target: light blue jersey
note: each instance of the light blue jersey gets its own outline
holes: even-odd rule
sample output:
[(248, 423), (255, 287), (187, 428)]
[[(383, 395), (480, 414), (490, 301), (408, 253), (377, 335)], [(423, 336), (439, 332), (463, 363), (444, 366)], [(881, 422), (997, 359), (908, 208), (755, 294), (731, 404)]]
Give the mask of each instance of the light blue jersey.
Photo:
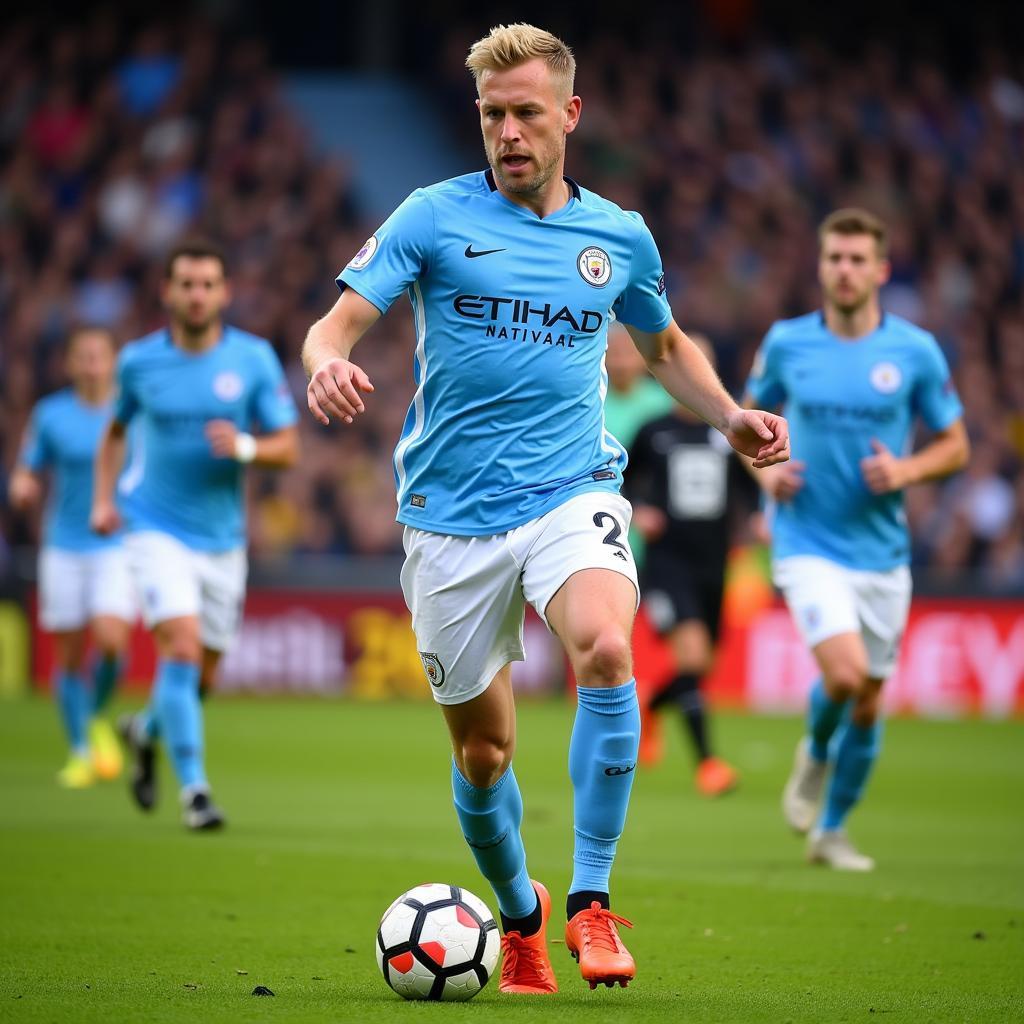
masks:
[(94, 405), (84, 402), (73, 389), (67, 388), (41, 399), (34, 408), (18, 462), (36, 474), (48, 470), (53, 474), (43, 522), (43, 544), (76, 552), (87, 552), (120, 544), (120, 537), (104, 537), (92, 532), (89, 526), (93, 485), (93, 462), (100, 437), (112, 414), (113, 402)]
[(174, 344), (166, 328), (125, 346), (119, 356), (117, 374), (119, 389), (114, 410), (115, 419), (126, 424), (137, 416), (141, 424), (133, 439), (137, 447), (119, 485), (128, 530), (157, 530), (172, 535), (196, 551), (223, 551), (245, 545), (245, 525), (243, 492), (244, 466), (231, 458), (214, 457), (205, 434), (206, 425), (212, 420), (229, 420), (245, 432), (255, 425), (269, 433), (296, 423), (297, 412), (279, 361), (268, 341), (226, 325), (219, 343), (199, 354), (189, 353)]
[(509, 531), (586, 491), (620, 489), (626, 451), (604, 427), (603, 405), (607, 384), (604, 361), (609, 321), (616, 318), (646, 332), (659, 332), (671, 322), (659, 253), (643, 219), (568, 181), (572, 195), (567, 205), (544, 219), (501, 195), (489, 171), (470, 174), (417, 190), (400, 206), (339, 275), (339, 287), (351, 287), (383, 312), (407, 289), (412, 302), (417, 336), (414, 371), (416, 390), (394, 457), (400, 522), (428, 531), (465, 536), (483, 536)]
[(792, 501), (775, 507), (772, 529), (774, 558), (814, 554), (858, 570), (883, 571), (908, 563), (910, 550), (902, 493), (872, 494), (864, 481), (860, 461), (874, 454), (871, 439), (879, 440), (898, 457), (908, 453), (916, 416), (935, 432), (947, 428), (964, 413), (942, 351), (932, 335), (898, 317), (886, 313), (875, 332), (853, 341), (831, 334), (820, 311), (791, 320), (777, 322), (767, 334), (746, 387), (757, 405), (768, 408), (781, 406), (790, 426), (793, 459), (805, 461), (804, 485)]

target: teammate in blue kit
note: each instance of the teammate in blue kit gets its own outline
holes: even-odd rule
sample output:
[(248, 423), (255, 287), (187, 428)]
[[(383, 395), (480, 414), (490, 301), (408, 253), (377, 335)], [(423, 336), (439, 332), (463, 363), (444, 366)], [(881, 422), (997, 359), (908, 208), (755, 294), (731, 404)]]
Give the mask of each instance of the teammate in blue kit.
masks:
[[(112, 334), (103, 328), (83, 327), (72, 332), (67, 345), (67, 371), (72, 385), (41, 400), (36, 406), (8, 489), (12, 506), (24, 510), (39, 502), (44, 473), (51, 474), (51, 487), (46, 507), (38, 576), (40, 625), (54, 635), (56, 662), (55, 690), (70, 751), (69, 759), (58, 775), (58, 783), (69, 788), (85, 788), (97, 778), (110, 779), (121, 773), (122, 757), (118, 742), (104, 712), (117, 682), (136, 607), (125, 550), (120, 536), (99, 537), (89, 529), (94, 454), (112, 408), (116, 346)], [(96, 653), (89, 681), (86, 677), (86, 657), (90, 634)]]
[[(879, 290), (888, 278), (885, 226), (863, 210), (845, 209), (831, 214), (820, 227), (819, 278), (824, 298), (824, 310), (774, 324), (764, 340), (748, 383), (748, 395), (769, 407), (782, 406), (792, 425), (794, 461), (756, 474), (772, 502), (773, 575), (822, 674), (811, 689), (807, 734), (798, 744), (794, 766), (783, 795), (783, 816), (794, 830), (809, 834), (808, 859), (843, 870), (871, 871), (875, 861), (855, 849), (842, 826), (859, 800), (880, 747), (880, 690), (894, 668), (910, 604), (909, 542), (902, 495), (904, 487), (950, 474), (965, 465), (969, 449), (960, 406), (944, 356), (933, 336), (880, 308)], [(935, 434), (921, 449), (909, 454), (917, 417)]]
[(660, 256), (643, 221), (564, 177), (565, 139), (577, 126), (582, 101), (572, 94), (575, 62), (566, 45), (547, 32), (520, 24), (496, 28), (472, 47), (466, 64), (476, 77), (480, 118), (489, 169), (414, 191), (337, 277), (342, 293), (334, 308), (310, 329), (304, 352), (310, 412), (323, 424), (333, 415), (352, 423), (374, 387), (349, 354), (360, 337), (404, 291), (411, 297), (417, 337), (414, 365), (416, 392), (393, 458), (407, 559), (401, 577), (427, 678), (444, 714), (453, 744), (452, 787), (459, 822), (481, 870), (495, 891), (504, 928), (501, 992), (544, 993), (558, 989), (544, 940), (551, 901), (544, 886), (530, 881), (520, 832), (522, 801), (511, 763), (516, 739), (510, 663), (523, 658), (522, 630), (525, 601), (529, 601), (563, 643), (580, 685), (568, 763), (574, 791), (574, 872), (567, 903), (566, 943), (590, 985), (625, 983), (636, 973), (609, 906), (609, 873), (626, 812), (637, 756), (639, 713), (631, 665), (630, 634), (638, 599), (635, 562), (626, 541), (631, 509), (619, 493), (626, 452), (603, 426), (607, 329), (613, 317), (626, 324), (656, 377), (672, 395), (700, 413), (761, 467), (788, 457), (786, 421), (772, 414), (742, 410), (731, 400), (708, 363), (675, 324), (666, 298)]
[[(124, 347), (117, 365), (118, 392), (111, 421), (97, 452), (92, 524), (99, 534), (116, 530), (120, 517), (114, 502), (115, 481), (123, 463), (126, 425), (138, 419), (131, 459), (119, 482), (127, 534), (125, 541), (145, 620), (157, 643), (158, 661), (150, 711), (127, 721), (123, 731), (134, 760), (133, 795), (144, 810), (155, 803), (154, 745), (157, 734), (165, 741), (180, 787), (184, 823), (194, 830), (221, 826), (225, 818), (212, 801), (205, 772), (200, 687), (210, 687), (220, 659), (240, 626), (247, 570), (243, 492), (245, 464), (290, 467), (297, 458), (297, 413), (279, 362), (269, 342), (221, 322), (230, 298), (223, 256), (215, 246), (200, 241), (179, 245), (168, 256), (163, 290), (170, 326)], [(255, 424), (264, 432), (258, 438), (247, 432)]]

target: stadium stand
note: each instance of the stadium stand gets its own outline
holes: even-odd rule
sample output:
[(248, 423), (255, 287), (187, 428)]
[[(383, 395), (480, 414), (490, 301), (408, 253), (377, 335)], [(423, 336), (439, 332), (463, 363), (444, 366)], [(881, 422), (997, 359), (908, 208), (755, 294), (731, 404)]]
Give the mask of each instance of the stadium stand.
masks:
[[(679, 63), (664, 46), (635, 51), (617, 36), (593, 32), (579, 46), (584, 117), (567, 165), (579, 182), (645, 215), (662, 247), (676, 319), (714, 339), (726, 384), (738, 389), (766, 325), (816, 307), (815, 226), (837, 205), (864, 204), (888, 220), (892, 233), (893, 280), (884, 293), (886, 306), (935, 332), (950, 360), (967, 409), (974, 454), (969, 470), (948, 483), (917, 488), (908, 497), (917, 566), (1000, 590), (1024, 587), (1024, 85), (1011, 53), (991, 45), (954, 78), (928, 55), (900, 61), (890, 48), (869, 40), (855, 58), (810, 39), (784, 46), (762, 40), (730, 53), (708, 43)], [(273, 340), (300, 399), (304, 384), (298, 357), (305, 329), (335, 298), (334, 276), (376, 226), (361, 213), (345, 160), (320, 157), (301, 118), (286, 102), (279, 68), (256, 38), (223, 34), (204, 20), (150, 23), (129, 32), (103, 12), (54, 33), (40, 17), (27, 17), (3, 32), (0, 50), (0, 474), (9, 472), (31, 404), (60, 383), (60, 344), (71, 324), (108, 324), (123, 341), (159, 323), (160, 254), (184, 232), (212, 234), (229, 249), (235, 286), (233, 322)], [(411, 322), (401, 307), (357, 354), (379, 394), (341, 443), (304, 418), (302, 464), (279, 478), (258, 478), (252, 505), (256, 554), (282, 560), (295, 553), (380, 554), (399, 550), (389, 456), (411, 394)], [(448, 113), (465, 103), (465, 142), (476, 146), (470, 81), (458, 62), (473, 31), (457, 24), (420, 74)], [(1, 509), (0, 563), (14, 546), (33, 543), (37, 526)]]

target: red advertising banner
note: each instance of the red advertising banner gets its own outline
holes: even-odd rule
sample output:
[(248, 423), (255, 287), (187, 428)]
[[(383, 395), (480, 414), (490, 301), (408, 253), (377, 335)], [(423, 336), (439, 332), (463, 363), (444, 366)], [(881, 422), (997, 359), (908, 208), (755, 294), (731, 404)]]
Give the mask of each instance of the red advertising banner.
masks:
[[(919, 598), (914, 600), (896, 672), (886, 685), (883, 695), (887, 712), (932, 717), (955, 717), (978, 714), (998, 719), (1024, 713), (1024, 601)], [(765, 712), (802, 712), (807, 689), (817, 674), (814, 660), (798, 635), (787, 610), (779, 603), (754, 612), (745, 623), (726, 620), (717, 663), (706, 683), (708, 697), (717, 704)], [(633, 634), (638, 683), (650, 691), (672, 675), (669, 655), (642, 615)]]
[[(401, 594), (351, 594), (255, 589), (248, 596), (241, 636), (223, 662), (218, 689), (225, 692), (344, 694), (371, 699), (397, 697), (426, 698), (429, 691)], [(1024, 601), (919, 598), (914, 601), (897, 671), (885, 688), (885, 705), (890, 712), (936, 717), (953, 717), (976, 714), (997, 718), (1024, 713)], [(817, 672), (783, 605), (771, 603), (726, 613), (718, 661), (705, 686), (713, 703), (765, 712), (802, 711), (807, 687)], [(526, 662), (513, 666), (514, 683), (519, 693), (553, 692), (564, 685), (565, 667), (560, 647), (537, 616), (530, 612), (525, 626)], [(641, 689), (650, 690), (672, 675), (668, 654), (641, 613), (634, 635), (637, 679)], [(127, 677), (136, 686), (147, 686), (153, 671), (153, 644), (139, 626), (134, 635)], [(48, 637), (34, 627), (34, 676), (43, 686), (52, 673), (52, 646)]]
[[(222, 662), (217, 688), (219, 692), (346, 694), (370, 699), (395, 697), (428, 698), (430, 692), (412, 631), (410, 617), (400, 593), (365, 594), (255, 589), (248, 593), (240, 635)], [(527, 662), (513, 665), (513, 683), (519, 693), (553, 692), (561, 688), (565, 670), (560, 647), (537, 616), (530, 612), (523, 628)], [(148, 687), (154, 668), (153, 642), (139, 625), (133, 634), (126, 675), (130, 687)], [(34, 678), (43, 687), (52, 676), (53, 650), (50, 636), (40, 631), (33, 612)]]

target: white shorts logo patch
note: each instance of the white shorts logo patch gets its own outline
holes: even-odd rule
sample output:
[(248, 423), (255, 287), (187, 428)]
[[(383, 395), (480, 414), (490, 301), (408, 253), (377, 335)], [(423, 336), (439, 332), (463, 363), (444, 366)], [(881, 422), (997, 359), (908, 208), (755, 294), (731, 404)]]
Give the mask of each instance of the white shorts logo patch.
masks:
[(902, 374), (898, 366), (890, 362), (883, 362), (875, 365), (871, 370), (869, 379), (873, 387), (882, 394), (892, 394), (898, 390), (902, 382)]
[(215, 395), (223, 401), (228, 402), (234, 401), (242, 395), (243, 385), (242, 378), (236, 373), (232, 371), (225, 371), (220, 373), (214, 378), (212, 387)]
[(598, 247), (591, 247), (584, 250), (579, 254), (577, 262), (579, 273), (587, 283), (595, 287), (602, 287), (608, 283), (612, 274), (612, 265), (609, 256), (606, 251)]
[(433, 687), (439, 688), (444, 685), (446, 673), (437, 653), (419, 652), (428, 680)]
[(348, 264), (349, 268), (358, 270), (364, 268), (371, 260), (375, 254), (378, 248), (378, 238), (374, 235), (367, 239), (361, 248)]

